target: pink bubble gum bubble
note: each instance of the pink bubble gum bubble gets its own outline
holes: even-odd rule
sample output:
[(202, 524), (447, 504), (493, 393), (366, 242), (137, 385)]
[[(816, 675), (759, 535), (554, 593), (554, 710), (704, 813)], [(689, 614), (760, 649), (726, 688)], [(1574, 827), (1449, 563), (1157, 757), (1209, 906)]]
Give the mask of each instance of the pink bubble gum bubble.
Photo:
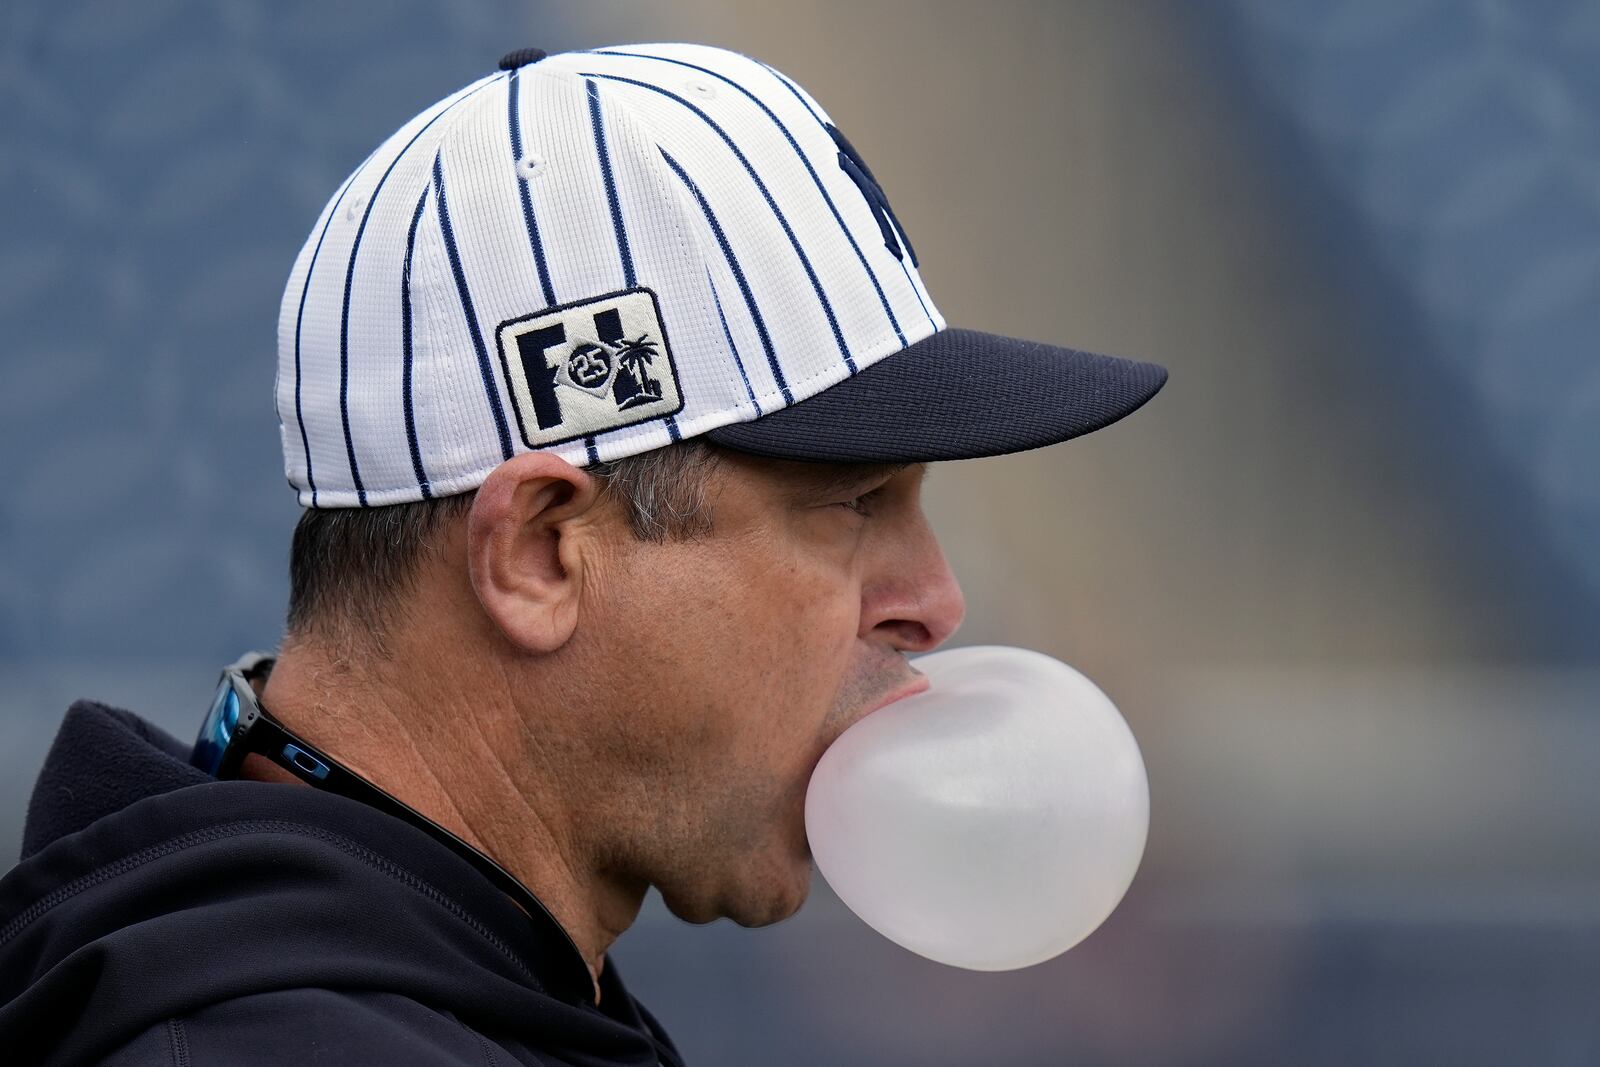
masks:
[(907, 949), (942, 963), (977, 970), (1003, 970), (1031, 966), (1068, 950), (1099, 926), (1122, 899), (1143, 856), (1149, 821), (1148, 781), (1139, 749), (1128, 725), (1106, 695), (1072, 667), (1039, 653), (1007, 647), (973, 647), (934, 653), (915, 661), (931, 682), (928, 690), (874, 711), (842, 734), (820, 759), (808, 787), (805, 822), (814, 859), (833, 890), (864, 922)]

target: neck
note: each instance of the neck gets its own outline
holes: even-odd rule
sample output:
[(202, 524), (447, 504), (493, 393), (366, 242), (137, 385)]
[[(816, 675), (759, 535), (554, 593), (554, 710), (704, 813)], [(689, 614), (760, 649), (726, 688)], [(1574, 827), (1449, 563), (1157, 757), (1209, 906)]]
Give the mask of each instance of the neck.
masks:
[[(360, 775), (494, 859), (542, 902), (581, 951), (599, 997), (598, 980), (609, 945), (636, 919), (646, 888), (642, 882), (605, 875), (587, 856), (572, 811), (582, 800), (569, 771), (520, 758), (518, 706), (504, 685), (499, 692), (484, 683), (504, 676), (479, 664), (452, 670), (440, 666), (442, 656), (419, 658), (403, 647), (381, 664), (383, 673), (363, 671), (315, 641), (290, 639), (286, 643), (260, 695), (263, 705), (280, 721)], [(240, 775), (261, 780), (299, 782), (291, 774), (253, 755)]]

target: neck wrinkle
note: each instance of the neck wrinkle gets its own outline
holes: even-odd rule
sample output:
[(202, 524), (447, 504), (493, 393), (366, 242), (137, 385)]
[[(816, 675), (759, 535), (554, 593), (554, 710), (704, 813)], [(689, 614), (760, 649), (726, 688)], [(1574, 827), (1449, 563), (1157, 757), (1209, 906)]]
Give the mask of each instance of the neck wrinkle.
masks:
[[(636, 918), (647, 887), (603, 874), (587, 861), (575, 838), (574, 814), (562, 802), (576, 800), (570, 775), (531, 759), (519, 777), (506, 762), (526, 755), (518, 748), (495, 743), (495, 732), (509, 725), (505, 716), (486, 716), (486, 709), (516, 709), (512, 686), (504, 671), (477, 664), (462, 670), (432, 669), (443, 657), (401, 655), (384, 665), (385, 676), (364, 678), (345, 660), (334, 658), (307, 642), (287, 642), (260, 694), (263, 705), (278, 719), (366, 779), (451, 831), (503, 867), (535, 895), (576, 944), (593, 979), (597, 1004), (605, 952)], [(275, 781), (298, 780), (270, 764), (252, 766), (250, 760), (241, 774)], [(470, 706), (459, 697), (471, 692)], [(423, 665), (409, 670), (396, 664)]]

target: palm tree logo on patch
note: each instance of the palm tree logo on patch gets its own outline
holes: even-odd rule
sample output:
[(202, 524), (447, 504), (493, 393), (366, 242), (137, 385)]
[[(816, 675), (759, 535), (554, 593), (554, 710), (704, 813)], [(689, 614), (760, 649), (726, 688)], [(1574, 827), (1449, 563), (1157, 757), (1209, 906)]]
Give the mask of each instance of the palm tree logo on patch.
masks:
[(656, 343), (648, 339), (647, 333), (633, 340), (623, 338), (609, 343), (615, 352), (617, 364), (613, 387), (613, 397), (620, 411), (661, 400), (662, 384), (648, 372), (657, 353)]

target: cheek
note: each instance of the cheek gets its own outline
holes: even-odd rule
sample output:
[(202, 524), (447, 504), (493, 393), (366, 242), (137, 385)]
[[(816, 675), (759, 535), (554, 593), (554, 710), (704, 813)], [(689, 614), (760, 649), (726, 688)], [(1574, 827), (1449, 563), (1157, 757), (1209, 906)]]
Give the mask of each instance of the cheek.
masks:
[(816, 558), (775, 535), (643, 546), (608, 576), (599, 652), (596, 696), (624, 715), (629, 723), (618, 743), (642, 748), (660, 776), (732, 783), (737, 779), (745, 792), (785, 792), (804, 770), (826, 730), (855, 654), (861, 596), (848, 561)]
[(803, 719), (823, 712), (830, 703), (853, 651), (859, 620), (859, 597), (839, 575), (798, 563), (758, 568), (723, 608), (730, 631), (727, 641), (739, 650), (736, 662), (728, 666), (748, 683), (760, 684), (774, 705), (782, 705)]
[(676, 691), (672, 702), (687, 714), (707, 717), (721, 726), (720, 737), (701, 737), (711, 748), (745, 766), (762, 765), (786, 775), (824, 726), (853, 654), (859, 619), (859, 598), (843, 577), (801, 560), (774, 561), (769, 552), (754, 558), (726, 557), (691, 588), (678, 587), (677, 607), (661, 627), (671, 662), (662, 665)]

